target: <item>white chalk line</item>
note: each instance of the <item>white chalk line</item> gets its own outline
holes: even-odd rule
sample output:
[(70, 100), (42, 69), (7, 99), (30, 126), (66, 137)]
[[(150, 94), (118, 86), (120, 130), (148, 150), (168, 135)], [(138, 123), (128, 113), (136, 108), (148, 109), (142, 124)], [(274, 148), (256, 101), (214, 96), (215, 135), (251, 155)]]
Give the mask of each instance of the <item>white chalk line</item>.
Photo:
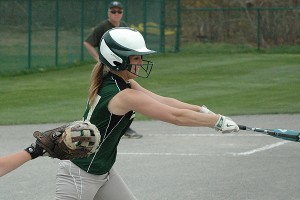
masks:
[(148, 153), (134, 152), (136, 153), (128, 152), (121, 152), (117, 154), (122, 155), (127, 155), (144, 156), (207, 156), (203, 154), (189, 153)]
[(219, 134), (145, 134), (145, 136), (154, 137), (233, 137), (237, 136), (240, 137), (268, 137), (267, 135), (263, 134), (257, 134), (253, 133), (249, 134), (233, 134), (235, 133), (229, 134), (221, 134), (217, 133)]
[(210, 155), (206, 154), (188, 153), (154, 153), (150, 152), (146, 153), (138, 152), (120, 152), (117, 154), (121, 155), (125, 155), (144, 156), (184, 156), (188, 157), (197, 156), (224, 156), (228, 155), (237, 156), (246, 156), (260, 152), (272, 149), (283, 145), (292, 141), (282, 141), (272, 144), (268, 145), (248, 151), (237, 153), (233, 153), (231, 152), (220, 155), (218, 154), (214, 154)]
[[(206, 154), (188, 153), (154, 153), (150, 152), (146, 153), (138, 152), (120, 152), (117, 154), (121, 155), (125, 155), (146, 156), (226, 156), (230, 155), (235, 156), (245, 156), (249, 155), (268, 150), (278, 147), (287, 143), (292, 142), (284, 140), (273, 144), (268, 145), (248, 151), (237, 153), (233, 153), (231, 152), (223, 154), (214, 154), (210, 155)], [(267, 135), (261, 134), (147, 134), (147, 136), (157, 136), (162, 137), (160, 136), (177, 137), (234, 137), (238, 136), (245, 137), (268, 137)]]
[(238, 153), (228, 153), (235, 156), (245, 156), (257, 153), (258, 152), (259, 152), (272, 149), (273, 148), (278, 147), (287, 143), (292, 142), (290, 141), (282, 141), (280, 142), (279, 142), (272, 144), (264, 146), (263, 147), (254, 149), (249, 151)]

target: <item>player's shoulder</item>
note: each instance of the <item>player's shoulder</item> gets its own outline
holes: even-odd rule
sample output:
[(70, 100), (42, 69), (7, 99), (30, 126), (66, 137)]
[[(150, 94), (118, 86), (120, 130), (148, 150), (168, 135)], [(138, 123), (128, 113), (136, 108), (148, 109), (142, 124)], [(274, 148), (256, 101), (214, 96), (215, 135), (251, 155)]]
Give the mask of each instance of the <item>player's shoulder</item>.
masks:
[(123, 80), (123, 79), (118, 76), (111, 73), (109, 73), (105, 76), (104, 76), (102, 85), (105, 86), (109, 88), (114, 88), (118, 90), (122, 90), (130, 87), (130, 85)]

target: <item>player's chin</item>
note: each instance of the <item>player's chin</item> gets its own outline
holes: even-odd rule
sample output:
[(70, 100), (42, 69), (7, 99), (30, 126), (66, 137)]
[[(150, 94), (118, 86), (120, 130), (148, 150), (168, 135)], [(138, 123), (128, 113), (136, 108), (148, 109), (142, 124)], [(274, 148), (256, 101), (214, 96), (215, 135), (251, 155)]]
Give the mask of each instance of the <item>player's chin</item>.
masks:
[(139, 77), (138, 76), (137, 74), (132, 74), (132, 79), (135, 78)]

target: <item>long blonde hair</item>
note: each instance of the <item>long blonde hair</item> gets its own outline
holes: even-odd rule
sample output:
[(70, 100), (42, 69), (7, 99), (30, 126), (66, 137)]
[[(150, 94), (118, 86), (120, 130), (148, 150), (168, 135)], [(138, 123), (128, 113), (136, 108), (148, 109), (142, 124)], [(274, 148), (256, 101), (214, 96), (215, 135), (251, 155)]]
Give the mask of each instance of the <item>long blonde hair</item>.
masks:
[(99, 62), (94, 66), (94, 67), (91, 74), (91, 81), (89, 91), (89, 102), (90, 106), (92, 105), (97, 95), (99, 89), (103, 81), (103, 70), (105, 66), (103, 63)]

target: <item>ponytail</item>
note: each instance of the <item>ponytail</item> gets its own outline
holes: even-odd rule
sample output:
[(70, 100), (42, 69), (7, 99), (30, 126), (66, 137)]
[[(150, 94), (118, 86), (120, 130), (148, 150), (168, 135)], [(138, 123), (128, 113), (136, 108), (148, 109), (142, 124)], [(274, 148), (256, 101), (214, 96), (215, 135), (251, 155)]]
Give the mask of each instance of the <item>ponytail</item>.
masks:
[(99, 62), (94, 66), (94, 67), (91, 74), (91, 82), (89, 90), (89, 102), (90, 106), (92, 105), (97, 95), (99, 89), (102, 83), (103, 79), (103, 70), (105, 65), (103, 63)]

